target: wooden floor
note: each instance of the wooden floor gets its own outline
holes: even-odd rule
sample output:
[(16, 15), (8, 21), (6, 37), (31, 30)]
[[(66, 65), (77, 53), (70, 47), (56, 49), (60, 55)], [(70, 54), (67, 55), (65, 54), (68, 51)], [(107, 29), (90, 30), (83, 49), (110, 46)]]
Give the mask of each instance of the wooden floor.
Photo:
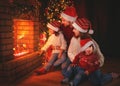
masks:
[[(15, 83), (8, 85), (6, 85), (6, 86), (66, 86), (68, 85), (63, 85), (60, 83), (63, 78), (63, 76), (61, 74), (60, 70), (55, 71), (51, 72), (50, 72), (46, 74), (42, 75), (39, 75), (39, 76), (34, 73), (34, 71), (27, 75), (21, 80)], [(104, 72), (102, 73), (111, 72), (116, 72), (120, 73), (120, 59), (116, 58), (112, 59), (114, 58), (110, 59), (106, 59), (105, 63), (101, 70)], [(120, 86), (120, 78), (118, 79), (117, 79), (107, 84), (106, 86)], [(89, 81), (87, 81), (81, 84), (79, 85), (82, 86), (92, 86)], [(5, 85), (1, 85), (0, 86), (5, 86)]]

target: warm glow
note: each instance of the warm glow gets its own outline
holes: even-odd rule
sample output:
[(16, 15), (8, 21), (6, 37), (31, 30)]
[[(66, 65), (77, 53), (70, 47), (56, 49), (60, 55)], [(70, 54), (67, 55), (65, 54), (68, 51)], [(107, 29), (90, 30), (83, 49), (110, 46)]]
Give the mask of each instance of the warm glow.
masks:
[(40, 39), (39, 37), (40, 41), (40, 49), (46, 42), (47, 38), (46, 37), (46, 33), (42, 33), (41, 35), (40, 33)]
[(29, 53), (33, 51), (33, 45), (34, 47), (33, 43), (34, 44), (33, 38), (34, 40), (33, 36), (34, 38), (34, 23), (30, 20), (26, 20), (14, 19), (14, 46), (13, 51), (14, 49), (14, 56), (19, 56)]

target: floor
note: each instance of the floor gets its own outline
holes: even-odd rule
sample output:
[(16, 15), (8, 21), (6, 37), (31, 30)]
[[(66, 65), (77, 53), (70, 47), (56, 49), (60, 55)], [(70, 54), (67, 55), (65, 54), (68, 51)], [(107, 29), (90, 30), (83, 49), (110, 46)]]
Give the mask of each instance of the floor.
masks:
[[(66, 86), (68, 85), (63, 85), (59, 82), (63, 79), (63, 75), (62, 77), (60, 70), (56, 70), (58, 71), (53, 71), (43, 75), (37, 75), (33, 72), (35, 71), (33, 71), (29, 74), (24, 77), (24, 78), (17, 82), (12, 84), (6, 85), (0, 85), (1, 86)], [(101, 71), (102, 69), (103, 73), (110, 72), (116, 72), (120, 73), (120, 59), (116, 58), (112, 59), (106, 59), (105, 64), (102, 68)], [(107, 84), (106, 86), (120, 86), (120, 78), (118, 79), (117, 79)], [(80, 84), (80, 86), (92, 86), (89, 81), (87, 81), (85, 82)]]

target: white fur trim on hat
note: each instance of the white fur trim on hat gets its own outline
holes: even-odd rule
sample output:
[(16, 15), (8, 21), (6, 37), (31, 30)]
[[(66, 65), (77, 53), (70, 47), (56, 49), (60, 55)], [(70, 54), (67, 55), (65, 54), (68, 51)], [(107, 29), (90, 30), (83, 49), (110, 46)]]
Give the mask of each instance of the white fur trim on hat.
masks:
[(73, 27), (83, 33), (86, 33), (88, 31), (83, 29), (79, 26), (79, 25), (74, 22), (72, 25)]
[(70, 16), (64, 13), (61, 13), (61, 16), (65, 19), (71, 22), (74, 22), (77, 18), (77, 16), (75, 17)]
[(83, 47), (82, 46), (80, 51), (82, 52), (83, 51), (91, 45), (92, 45), (92, 43), (95, 50), (95, 46), (93, 42), (91, 41), (87, 42)]
[(59, 29), (60, 28), (55, 27), (49, 23), (48, 22), (47, 27), (48, 27), (53, 30), (57, 32)]

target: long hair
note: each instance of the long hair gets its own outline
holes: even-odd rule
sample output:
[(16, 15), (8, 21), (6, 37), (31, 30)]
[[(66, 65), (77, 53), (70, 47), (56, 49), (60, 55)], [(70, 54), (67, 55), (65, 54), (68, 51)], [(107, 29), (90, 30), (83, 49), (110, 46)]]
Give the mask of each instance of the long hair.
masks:
[(80, 38), (82, 39), (91, 38), (90, 34), (88, 33), (81, 33), (80, 31)]

